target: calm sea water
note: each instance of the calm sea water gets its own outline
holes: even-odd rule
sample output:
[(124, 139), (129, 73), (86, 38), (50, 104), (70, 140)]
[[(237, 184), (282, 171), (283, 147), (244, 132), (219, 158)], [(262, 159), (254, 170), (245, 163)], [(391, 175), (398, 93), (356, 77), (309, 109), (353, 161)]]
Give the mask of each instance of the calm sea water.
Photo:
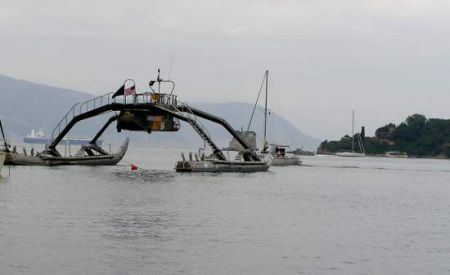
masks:
[(270, 172), (249, 174), (177, 174), (172, 170), (179, 155), (179, 151), (130, 148), (125, 160), (138, 164), (143, 169), (133, 172), (126, 165), (110, 167), (13, 167), (11, 177), (7, 177), (7, 166), (3, 171), (4, 176), (0, 181), (0, 274), (175, 274), (403, 274), (450, 273), (450, 161), (370, 158), (350, 159), (331, 157), (303, 157), (303, 167), (271, 167)]

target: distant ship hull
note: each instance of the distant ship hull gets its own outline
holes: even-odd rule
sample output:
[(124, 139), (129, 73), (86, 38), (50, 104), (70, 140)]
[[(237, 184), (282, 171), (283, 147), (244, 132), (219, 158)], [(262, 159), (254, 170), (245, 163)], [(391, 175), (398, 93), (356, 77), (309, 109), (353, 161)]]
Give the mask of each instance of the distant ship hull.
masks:
[[(52, 141), (52, 139), (47, 137), (24, 137), (22, 142), (29, 144), (34, 144), (49, 145)], [(90, 139), (86, 139), (78, 138), (79, 139), (64, 138), (61, 142), (62, 145), (87, 145), (90, 141)], [(100, 140), (96, 142), (99, 143), (97, 144), (101, 145), (103, 141), (101, 140)]]

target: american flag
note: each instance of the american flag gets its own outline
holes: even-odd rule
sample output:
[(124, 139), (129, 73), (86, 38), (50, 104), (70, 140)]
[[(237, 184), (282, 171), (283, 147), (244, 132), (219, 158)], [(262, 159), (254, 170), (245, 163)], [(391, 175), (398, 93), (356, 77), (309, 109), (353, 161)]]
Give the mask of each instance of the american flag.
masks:
[(135, 86), (134, 85), (130, 87), (125, 89), (124, 91), (124, 95), (127, 95), (125, 96), (135, 94), (136, 92)]

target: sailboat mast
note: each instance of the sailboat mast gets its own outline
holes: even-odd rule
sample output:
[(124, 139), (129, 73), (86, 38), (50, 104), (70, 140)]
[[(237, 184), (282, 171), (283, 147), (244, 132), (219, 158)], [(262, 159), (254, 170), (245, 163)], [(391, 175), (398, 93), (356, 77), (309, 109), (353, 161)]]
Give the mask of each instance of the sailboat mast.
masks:
[(354, 110), (352, 110), (352, 152), (354, 152)]
[(268, 75), (269, 71), (267, 69), (265, 73), (266, 86), (265, 103), (265, 107), (264, 124), (264, 147), (268, 146), (267, 145), (267, 111), (268, 93)]
[(4, 144), (5, 150), (8, 151), (8, 147), (4, 132), (3, 127), (1, 120), (0, 121), (0, 129), (2, 136)]

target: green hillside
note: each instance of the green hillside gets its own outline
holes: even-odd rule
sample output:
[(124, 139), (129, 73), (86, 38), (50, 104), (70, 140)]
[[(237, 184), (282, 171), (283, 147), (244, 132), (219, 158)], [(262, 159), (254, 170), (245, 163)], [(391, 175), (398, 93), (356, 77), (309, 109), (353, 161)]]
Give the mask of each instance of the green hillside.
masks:
[[(364, 146), (367, 154), (377, 155), (390, 151), (406, 152), (409, 156), (422, 157), (441, 157), (450, 158), (450, 119), (442, 119), (432, 118), (428, 119), (423, 115), (419, 114), (415, 114), (410, 116), (398, 126), (392, 123), (386, 125), (377, 129), (374, 137), (365, 137), (362, 135), (364, 142)], [(352, 137), (345, 136), (338, 141), (325, 141), (320, 144), (318, 152), (323, 153), (334, 153), (345, 150), (351, 149), (351, 145)], [(355, 148), (359, 151), (358, 146)]]

